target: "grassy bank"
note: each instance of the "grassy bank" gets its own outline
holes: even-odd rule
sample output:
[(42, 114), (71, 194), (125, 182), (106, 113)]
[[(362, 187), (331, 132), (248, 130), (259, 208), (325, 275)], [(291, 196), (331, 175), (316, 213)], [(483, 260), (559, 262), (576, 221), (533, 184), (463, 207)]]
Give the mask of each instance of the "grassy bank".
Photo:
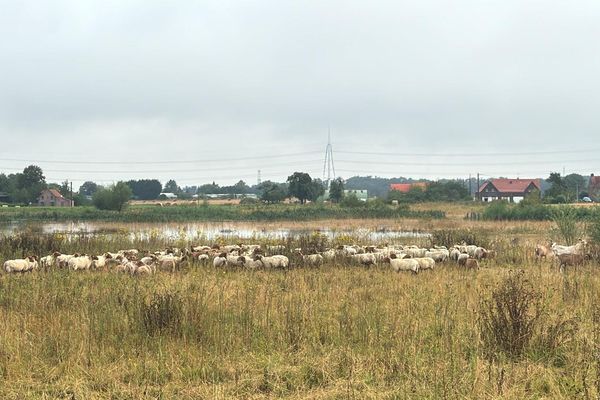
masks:
[(545, 268), (526, 266), (553, 314), (578, 319), (577, 334), (555, 351), (533, 348), (517, 361), (510, 361), (500, 354), (494, 362), (485, 357), (478, 333), (477, 322), (480, 298), (487, 297), (509, 271), (499, 266), (473, 273), (447, 267), (419, 275), (393, 274), (385, 268), (371, 270), (337, 265), (318, 270), (300, 269), (287, 272), (218, 271), (201, 267), (173, 275), (161, 274), (145, 279), (101, 272), (75, 274), (61, 271), (0, 277), (0, 397), (7, 399), (70, 398), (163, 398), (167, 399), (226, 398), (473, 398), (584, 398), (584, 392), (595, 397), (597, 362), (591, 350), (595, 346), (593, 317), (600, 287), (598, 274), (587, 269), (565, 277)]
[(250, 206), (228, 205), (190, 205), (186, 206), (159, 207), (155, 206), (132, 206), (121, 212), (98, 210), (92, 207), (59, 208), (45, 207), (0, 208), (0, 222), (25, 221), (102, 221), (125, 222), (183, 222), (206, 221), (300, 221), (334, 219), (362, 218), (381, 219), (408, 218), (420, 218), (437, 219), (444, 218), (444, 212), (435, 210), (428, 210), (418, 211), (405, 207), (390, 207), (383, 205), (376, 207), (367, 206), (354, 208), (346, 208), (333, 205), (268, 205)]

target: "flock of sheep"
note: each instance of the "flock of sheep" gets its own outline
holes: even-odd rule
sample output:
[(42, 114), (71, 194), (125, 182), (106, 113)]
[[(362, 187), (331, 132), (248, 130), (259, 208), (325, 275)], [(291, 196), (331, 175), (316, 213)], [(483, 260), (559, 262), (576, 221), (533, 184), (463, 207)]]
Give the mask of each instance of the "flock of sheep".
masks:
[(177, 270), (185, 263), (211, 264), (216, 268), (233, 267), (251, 269), (286, 269), (291, 266), (290, 258), (281, 253), (289, 253), (295, 266), (319, 267), (325, 263), (344, 262), (365, 266), (373, 266), (381, 264), (389, 264), (394, 272), (407, 271), (414, 273), (424, 270), (433, 270), (436, 264), (452, 261), (469, 269), (479, 269), (479, 260), (493, 257), (495, 253), (474, 245), (458, 245), (449, 249), (445, 247), (423, 248), (416, 246), (371, 246), (343, 245), (312, 254), (304, 254), (302, 249), (287, 249), (282, 245), (268, 246), (240, 244), (236, 245), (193, 246), (188, 249), (169, 248), (154, 252), (143, 252), (136, 249), (122, 250), (114, 253), (109, 252), (99, 255), (53, 253), (39, 259), (35, 256), (6, 261), (3, 266), (6, 273), (20, 273), (29, 272), (42, 268), (46, 270), (54, 268), (73, 270), (112, 270), (137, 275), (153, 275), (159, 270), (173, 272)]

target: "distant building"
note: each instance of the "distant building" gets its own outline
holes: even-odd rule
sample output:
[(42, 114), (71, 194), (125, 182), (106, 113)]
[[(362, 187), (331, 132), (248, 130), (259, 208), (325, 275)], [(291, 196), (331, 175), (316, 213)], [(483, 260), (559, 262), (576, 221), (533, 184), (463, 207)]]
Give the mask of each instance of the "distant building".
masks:
[(487, 202), (497, 200), (506, 200), (510, 202), (518, 203), (531, 193), (536, 192), (541, 193), (541, 179), (503, 179), (491, 179), (483, 183), (479, 189), (478, 193), (481, 200)]
[(368, 199), (368, 190), (364, 189), (346, 189), (348, 190), (344, 190), (344, 196), (353, 195), (358, 199), (366, 202)]
[(596, 176), (593, 174), (591, 174), (589, 181), (588, 189), (588, 193), (591, 198), (595, 201), (600, 201), (600, 176)]
[(68, 207), (72, 207), (74, 205), (72, 200), (65, 198), (58, 190), (54, 189), (46, 189), (41, 192), (37, 202), (38, 206)]
[(390, 191), (397, 191), (403, 193), (408, 193), (411, 189), (415, 188), (419, 188), (423, 190), (427, 189), (427, 183), (425, 182), (416, 182), (414, 183), (403, 183), (391, 184), (390, 187)]
[(167, 199), (176, 199), (178, 198), (176, 194), (172, 193), (164, 192), (159, 194), (159, 198), (162, 198), (163, 196)]

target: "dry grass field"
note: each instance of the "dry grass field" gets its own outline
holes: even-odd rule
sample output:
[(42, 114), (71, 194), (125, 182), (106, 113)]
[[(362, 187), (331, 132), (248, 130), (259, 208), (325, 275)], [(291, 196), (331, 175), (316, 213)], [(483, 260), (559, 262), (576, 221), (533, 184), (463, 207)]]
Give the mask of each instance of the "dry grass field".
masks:
[[(485, 222), (464, 220), (465, 206), (456, 206), (443, 220), (338, 220), (301, 223), (273, 222), (256, 225), (260, 229), (383, 229), (464, 232), (498, 251), (497, 259), (484, 261), (479, 271), (466, 271), (450, 262), (416, 275), (392, 272), (387, 265), (367, 268), (340, 261), (315, 268), (296, 267), (286, 271), (215, 269), (210, 265), (188, 264), (179, 271), (138, 278), (110, 271), (71, 272), (63, 270), (38, 271), (25, 275), (0, 275), (0, 397), (4, 399), (377, 399), (591, 399), (600, 397), (600, 278), (595, 261), (561, 275), (553, 263), (533, 260), (533, 245), (553, 235), (551, 222)], [(24, 234), (0, 239), (1, 260), (30, 252), (41, 254), (59, 246), (65, 253), (79, 251), (94, 254), (125, 247), (156, 248), (172, 244), (152, 237), (145, 242), (124, 242), (126, 235), (66, 237)], [(136, 231), (136, 225), (125, 225), (122, 231)], [(351, 243), (351, 235), (338, 238)]]

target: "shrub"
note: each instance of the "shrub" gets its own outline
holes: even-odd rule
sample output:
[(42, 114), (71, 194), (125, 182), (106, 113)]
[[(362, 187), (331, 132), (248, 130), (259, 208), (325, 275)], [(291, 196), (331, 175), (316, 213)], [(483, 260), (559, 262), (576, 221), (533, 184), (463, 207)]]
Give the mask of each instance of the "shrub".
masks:
[(93, 203), (95, 207), (101, 210), (105, 210), (122, 211), (132, 195), (132, 192), (128, 185), (123, 182), (118, 182), (117, 184), (111, 187), (97, 191), (93, 196)]
[(481, 300), (478, 323), (486, 357), (491, 360), (495, 360), (498, 351), (502, 352), (510, 358), (519, 358), (527, 350), (544, 310), (540, 293), (534, 289), (530, 281), (524, 277), (524, 272), (512, 272), (492, 293), (491, 298)]

